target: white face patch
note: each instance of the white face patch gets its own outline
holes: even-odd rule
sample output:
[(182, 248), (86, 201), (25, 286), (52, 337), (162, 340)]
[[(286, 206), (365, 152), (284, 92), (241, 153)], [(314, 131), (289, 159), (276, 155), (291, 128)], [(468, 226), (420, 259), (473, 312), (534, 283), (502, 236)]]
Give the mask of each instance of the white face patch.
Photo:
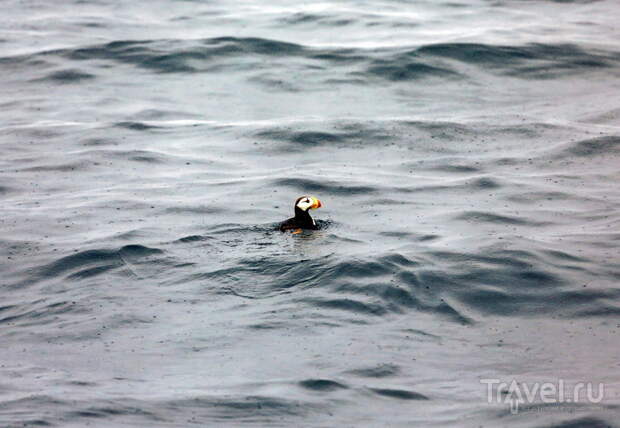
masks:
[(307, 196), (305, 196), (301, 198), (297, 204), (297, 205), (301, 210), (306, 211), (312, 206), (314, 202), (312, 198)]

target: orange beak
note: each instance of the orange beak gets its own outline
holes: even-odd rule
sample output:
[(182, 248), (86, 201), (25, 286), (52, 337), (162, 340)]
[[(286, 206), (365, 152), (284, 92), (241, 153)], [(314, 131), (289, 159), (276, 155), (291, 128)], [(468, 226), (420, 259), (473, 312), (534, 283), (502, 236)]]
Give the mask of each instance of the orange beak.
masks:
[(312, 197), (313, 201), (314, 201), (310, 208), (312, 209), (316, 209), (322, 207), (322, 204), (320, 200), (316, 198)]

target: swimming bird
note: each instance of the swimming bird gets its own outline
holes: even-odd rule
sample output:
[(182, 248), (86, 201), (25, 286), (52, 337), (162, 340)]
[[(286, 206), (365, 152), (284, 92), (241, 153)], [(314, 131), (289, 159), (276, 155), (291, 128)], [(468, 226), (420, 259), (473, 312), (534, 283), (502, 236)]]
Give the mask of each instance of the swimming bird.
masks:
[(279, 228), (282, 232), (290, 230), (294, 233), (301, 233), (303, 229), (308, 229), (317, 230), (318, 228), (315, 221), (310, 215), (308, 211), (311, 209), (316, 209), (322, 207), (322, 204), (320, 200), (311, 196), (300, 196), (295, 202), (294, 208), (295, 216), (281, 223)]

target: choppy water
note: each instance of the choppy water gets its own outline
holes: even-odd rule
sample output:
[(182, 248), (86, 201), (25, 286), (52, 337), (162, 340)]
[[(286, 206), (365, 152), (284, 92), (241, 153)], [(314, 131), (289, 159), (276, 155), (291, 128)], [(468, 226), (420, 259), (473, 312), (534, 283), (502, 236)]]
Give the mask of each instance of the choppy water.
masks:
[[(615, 1), (381, 1), (376, 2), (68, 1), (55, 2), (6, 0), (0, 22), (0, 106), (0, 273), (0, 426), (37, 426), (430, 426), (602, 427), (617, 424), (620, 401), (620, 255), (620, 162), (620, 8)], [(522, 403), (516, 415), (505, 401), (488, 403), (483, 378), (532, 385), (537, 382), (604, 382), (605, 397), (601, 402)], [(292, 214), (292, 202), (303, 193), (318, 196), (325, 206), (314, 214), (324, 225), (320, 231), (294, 236), (273, 231), (276, 224)]]

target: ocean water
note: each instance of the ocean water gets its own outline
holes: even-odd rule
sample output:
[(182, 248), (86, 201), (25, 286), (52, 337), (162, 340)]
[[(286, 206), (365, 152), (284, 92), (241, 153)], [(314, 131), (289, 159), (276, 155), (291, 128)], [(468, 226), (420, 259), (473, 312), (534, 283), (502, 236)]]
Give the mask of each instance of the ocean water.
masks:
[[(4, 0), (0, 29), (0, 426), (113, 427), (260, 426), (609, 427), (620, 421), (620, 25), (620, 6), (615, 0), (587, 1), (513, 0), (261, 2), (244, 1)], [(320, 198), (324, 206), (313, 213), (322, 230), (293, 235), (275, 230), (279, 222), (291, 216), (295, 199), (305, 193)], [(586, 396), (587, 387), (600, 385), (605, 394)]]

